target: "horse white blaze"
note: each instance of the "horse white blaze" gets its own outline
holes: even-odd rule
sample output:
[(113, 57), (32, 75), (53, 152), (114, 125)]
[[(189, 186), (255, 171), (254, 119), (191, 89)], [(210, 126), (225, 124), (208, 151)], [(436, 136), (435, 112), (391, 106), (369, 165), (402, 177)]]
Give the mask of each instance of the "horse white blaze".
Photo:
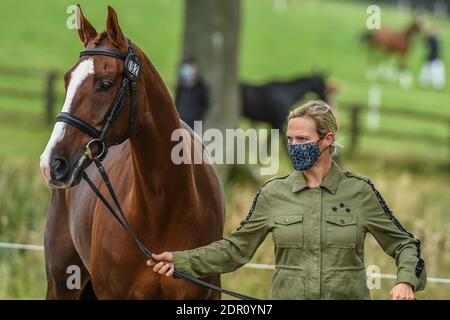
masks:
[[(94, 73), (94, 63), (92, 57), (79, 63), (77, 67), (72, 71), (64, 103), (62, 108), (62, 112), (70, 112), (73, 99), (78, 89), (86, 78), (90, 75)], [(57, 122), (55, 125), (50, 138), (46, 147), (40, 158), (40, 165), (41, 171), (47, 183), (50, 181), (50, 156), (56, 144), (64, 138), (67, 124), (63, 122)]]

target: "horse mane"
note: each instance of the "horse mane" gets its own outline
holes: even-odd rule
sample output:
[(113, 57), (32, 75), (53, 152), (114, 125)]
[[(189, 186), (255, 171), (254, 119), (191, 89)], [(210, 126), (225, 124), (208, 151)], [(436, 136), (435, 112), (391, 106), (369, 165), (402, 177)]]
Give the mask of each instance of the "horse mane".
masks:
[(312, 82), (323, 83), (325, 82), (324, 77), (323, 75), (319, 74), (315, 74), (313, 75), (303, 76), (299, 76), (289, 81), (287, 81), (287, 83), (292, 84), (298, 84), (306, 82)]
[(102, 45), (106, 43), (108, 38), (108, 35), (106, 31), (104, 31), (100, 33), (93, 39), (93, 44), (97, 47)]
[(419, 25), (417, 20), (414, 21), (408, 26), (404, 32), (405, 34), (410, 35), (414, 32), (418, 30), (419, 30)]
[(278, 79), (272, 80), (266, 83), (260, 84), (261, 85), (272, 85), (276, 84), (291, 85), (295, 85), (307, 82), (318, 80), (324, 81), (324, 77), (320, 74), (314, 74), (312, 75), (300, 75), (286, 79)]

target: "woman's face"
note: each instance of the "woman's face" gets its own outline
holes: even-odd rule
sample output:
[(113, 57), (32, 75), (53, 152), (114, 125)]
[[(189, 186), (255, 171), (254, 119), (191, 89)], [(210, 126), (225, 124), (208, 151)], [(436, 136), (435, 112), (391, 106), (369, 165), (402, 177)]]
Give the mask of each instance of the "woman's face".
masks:
[(311, 142), (316, 142), (320, 139), (316, 130), (316, 125), (313, 119), (307, 116), (303, 117), (299, 117), (293, 118), (288, 121), (287, 134), (287, 138), (289, 143), (294, 144), (299, 144)]
[[(287, 132), (287, 138), (289, 143), (294, 144), (299, 144), (319, 141), (320, 138), (318, 134), (316, 129), (316, 125), (313, 119), (308, 116), (300, 117), (293, 118), (288, 121)], [(331, 131), (325, 135), (325, 136), (319, 143), (321, 150), (334, 142), (334, 135)]]

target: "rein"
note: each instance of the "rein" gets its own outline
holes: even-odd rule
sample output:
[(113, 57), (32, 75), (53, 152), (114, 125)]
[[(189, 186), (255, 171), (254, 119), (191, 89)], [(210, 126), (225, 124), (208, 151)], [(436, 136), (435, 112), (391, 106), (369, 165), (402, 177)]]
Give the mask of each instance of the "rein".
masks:
[[(108, 175), (105, 170), (102, 163), (108, 151), (105, 142), (106, 133), (117, 118), (123, 108), (127, 87), (131, 86), (131, 110), (129, 119), (129, 123), (126, 135), (118, 142), (114, 145), (120, 144), (130, 137), (134, 129), (137, 105), (136, 98), (136, 82), (139, 78), (141, 67), (140, 61), (138, 57), (134, 52), (131, 41), (127, 38), (128, 44), (128, 56), (118, 51), (110, 49), (99, 48), (85, 49), (80, 53), (80, 57), (96, 55), (101, 55), (116, 58), (125, 62), (125, 75), (122, 81), (120, 90), (113, 104), (112, 110), (109, 116), (105, 118), (103, 129), (99, 131), (87, 122), (70, 113), (64, 112), (59, 113), (56, 118), (56, 122), (65, 122), (75, 127), (83, 132), (93, 138), (86, 146), (84, 156), (92, 160), (95, 164), (119, 213), (111, 205), (83, 169), (82, 177), (88, 184), (95, 194), (102, 202), (112, 215), (127, 232), (139, 248), (146, 258), (156, 261), (152, 256), (152, 252), (141, 242), (134, 231), (131, 227), (122, 209), (115, 193)], [(205, 281), (196, 278), (184, 273), (174, 270), (173, 276), (243, 300), (257, 300), (252, 297), (221, 288)], [(97, 150), (93, 150), (94, 145)]]

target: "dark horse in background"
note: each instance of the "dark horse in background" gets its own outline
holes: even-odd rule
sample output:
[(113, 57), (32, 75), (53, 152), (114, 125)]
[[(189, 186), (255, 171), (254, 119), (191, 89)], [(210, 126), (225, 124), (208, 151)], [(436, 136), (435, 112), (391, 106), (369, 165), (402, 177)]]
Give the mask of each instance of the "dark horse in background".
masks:
[(282, 130), (290, 110), (295, 103), (301, 100), (309, 93), (313, 93), (322, 100), (328, 101), (337, 88), (332, 85), (327, 85), (324, 76), (320, 75), (313, 75), (315, 76), (301, 77), (286, 81), (273, 81), (268, 83), (256, 85), (245, 83), (240, 84), (242, 109), (242, 115), (247, 118), (253, 121), (259, 121), (269, 123), (272, 128)]
[[(258, 85), (246, 83), (240, 83), (241, 111), (241, 115), (252, 121), (259, 121), (267, 123), (273, 128), (281, 130), (287, 118), (290, 108), (297, 102), (301, 100), (309, 93), (314, 93), (319, 98), (327, 102), (332, 94), (336, 91), (337, 87), (326, 83), (324, 76), (320, 75), (313, 75), (315, 76), (300, 77), (286, 81), (274, 81)], [(185, 105), (176, 107), (180, 110), (183, 109), (183, 114), (192, 124), (194, 120), (203, 120), (205, 112), (199, 110), (198, 106)]]
[[(208, 244), (223, 237), (224, 203), (220, 180), (213, 166), (205, 161), (200, 164), (174, 164), (171, 158), (171, 149), (181, 141), (171, 141), (171, 133), (180, 128), (184, 138), (182, 142), (188, 144), (194, 152), (202, 149), (199, 140), (179, 119), (169, 93), (156, 69), (136, 44), (133, 49), (141, 62), (141, 76), (136, 82), (137, 109), (135, 129), (124, 142), (115, 146), (127, 132), (129, 127), (131, 88), (127, 89), (122, 110), (106, 135), (106, 146), (111, 147), (103, 163), (128, 221), (139, 239), (153, 252), (183, 250)], [(106, 187), (91, 160), (87, 160), (84, 151), (91, 138), (75, 127), (57, 121), (47, 146), (41, 157), (41, 170), (52, 192), (47, 218), (45, 234), (45, 255), (48, 299), (76, 299), (89, 296), (104, 299), (208, 299), (221, 298), (218, 293), (180, 279), (160, 277), (146, 267), (146, 259), (128, 234), (108, 211), (80, 175), (84, 171), (104, 195), (108, 194)], [(100, 130), (106, 116), (111, 113), (113, 102), (119, 91), (124, 73), (124, 63), (118, 59), (103, 55), (82, 56), (65, 75), (66, 96), (63, 109)], [(115, 11), (109, 6), (105, 32), (98, 34), (79, 9), (80, 21), (79, 37), (86, 48), (105, 48), (119, 51), (126, 55), (129, 44), (121, 31)], [(69, 267), (77, 266), (81, 272), (80, 289), (67, 286)], [(204, 279), (216, 285), (220, 285), (220, 276), (214, 276)]]

